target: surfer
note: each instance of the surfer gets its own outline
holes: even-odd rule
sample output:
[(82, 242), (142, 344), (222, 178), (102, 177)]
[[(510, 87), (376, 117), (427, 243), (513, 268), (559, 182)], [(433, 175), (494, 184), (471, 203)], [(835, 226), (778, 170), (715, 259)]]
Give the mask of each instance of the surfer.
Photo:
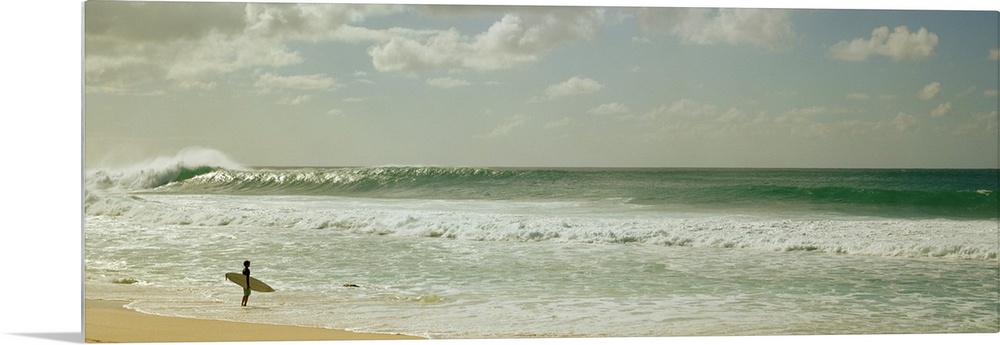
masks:
[(249, 267), (251, 261), (247, 260), (243, 262), (244, 269), (243, 269), (242, 273), (246, 278), (246, 286), (243, 291), (244, 294), (242, 298), (241, 306), (246, 306), (248, 299), (251, 293), (250, 287), (249, 289), (250, 283), (250, 271)]

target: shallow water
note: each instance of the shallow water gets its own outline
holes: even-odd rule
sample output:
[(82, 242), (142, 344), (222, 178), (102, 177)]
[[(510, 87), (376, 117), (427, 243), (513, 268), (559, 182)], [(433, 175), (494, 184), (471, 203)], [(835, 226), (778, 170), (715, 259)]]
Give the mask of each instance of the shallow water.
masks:
[[(437, 338), (565, 336), (626, 336), (997, 332), (999, 283), (996, 220), (954, 220), (931, 218), (888, 218), (845, 214), (817, 215), (706, 213), (699, 210), (653, 209), (613, 200), (441, 200), (279, 195), (158, 194), (105, 191), (92, 193), (85, 221), (85, 296), (89, 298), (123, 298), (135, 301), (128, 307), (155, 314), (411, 334)], [(249, 308), (239, 307), (240, 289), (224, 279), (223, 273), (240, 270), (244, 259), (252, 260), (253, 275), (279, 290), (273, 293), (253, 293)]]

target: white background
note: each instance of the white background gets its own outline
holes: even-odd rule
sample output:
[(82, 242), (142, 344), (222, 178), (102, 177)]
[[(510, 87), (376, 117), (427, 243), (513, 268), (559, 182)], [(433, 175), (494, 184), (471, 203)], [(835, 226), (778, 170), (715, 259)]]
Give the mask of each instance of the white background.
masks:
[[(6, 2), (0, 24), (3, 69), (0, 123), (0, 189), (3, 193), (0, 208), (0, 344), (46, 344), (82, 341), (82, 101), (82, 2), (66, 0), (30, 1)], [(436, 340), (452, 344), (607, 344), (623, 342), (645, 344), (711, 344), (728, 343), (751, 344), (814, 344), (871, 343), (1000, 344), (1000, 334), (956, 335), (827, 336), (730, 337), (504, 340)], [(616, 2), (591, 0), (549, 1), (543, 3), (561, 5), (585, 5), (644, 6), (660, 4), (694, 7), (772, 7), (793, 6), (799, 8), (879, 8), (997, 10), (1000, 6), (998, 1), (955, 1), (923, 2), (865, 1), (679, 1), (661, 2), (628, 0)], [(503, 4), (539, 2), (515, 1), (432, 1), (422, 3)], [(313, 344), (379, 344), (387, 342), (309, 342)], [(360, 1), (411, 3), (414, 1)]]

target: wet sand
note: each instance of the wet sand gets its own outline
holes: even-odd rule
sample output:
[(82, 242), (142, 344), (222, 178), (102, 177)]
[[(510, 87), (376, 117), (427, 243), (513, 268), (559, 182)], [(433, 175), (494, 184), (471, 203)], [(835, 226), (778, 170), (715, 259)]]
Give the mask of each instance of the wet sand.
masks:
[(160, 316), (142, 313), (124, 308), (125, 301), (85, 299), (84, 332), (85, 341), (93, 343), (116, 342), (205, 342), (228, 341), (286, 341), (309, 340), (392, 340), (425, 339), (418, 337), (394, 334), (359, 333), (341, 330), (318, 328), (248, 323)]

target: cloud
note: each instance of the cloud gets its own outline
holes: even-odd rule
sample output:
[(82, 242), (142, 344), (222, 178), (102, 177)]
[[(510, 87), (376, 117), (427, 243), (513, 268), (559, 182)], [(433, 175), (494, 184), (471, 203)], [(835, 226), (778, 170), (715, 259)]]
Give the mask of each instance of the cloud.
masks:
[(746, 122), (750, 120), (749, 116), (746, 115), (744, 111), (736, 108), (730, 108), (728, 111), (716, 119), (717, 122), (724, 123), (742, 123)]
[(351, 27), (350, 23), (362, 21), (367, 16), (391, 14), (402, 10), (399, 6), (371, 5), (227, 3), (92, 2), (86, 2), (84, 14), (84, 82), (88, 90), (119, 90), (146, 83), (166, 81), (175, 84), (197, 85), (211, 83), (216, 76), (252, 68), (289, 66), (303, 62), (301, 54), (287, 45), (292, 41), (387, 39), (389, 33), (378, 34), (366, 29)]
[(622, 104), (614, 102), (616, 103), (608, 103), (602, 104), (589, 110), (588, 113), (599, 115), (608, 115), (613, 114), (626, 113), (630, 111), (628, 107)]
[(565, 118), (558, 120), (549, 122), (543, 127), (546, 129), (551, 129), (558, 128), (566, 126), (571, 122), (571, 118), (567, 117), (563, 117)]
[(976, 91), (978, 87), (974, 85), (960, 92), (955, 95), (955, 98), (964, 98), (972, 94)]
[(314, 97), (310, 95), (300, 95), (296, 96), (286, 96), (281, 99), (276, 103), (283, 105), (298, 105), (306, 102), (312, 99)]
[(970, 122), (954, 127), (956, 128), (950, 133), (957, 136), (964, 136), (976, 134), (989, 135), (996, 135), (998, 128), (998, 110), (993, 110), (992, 112), (986, 113), (974, 113)]
[(527, 122), (527, 118), (522, 115), (517, 115), (508, 119), (497, 127), (491, 132), (484, 135), (479, 135), (475, 137), (479, 138), (488, 139), (492, 139), (506, 136), (514, 129), (522, 126)]
[(686, 98), (674, 102), (670, 104), (662, 104), (658, 107), (652, 109), (641, 115), (632, 115), (630, 114), (619, 116), (619, 120), (644, 122), (649, 121), (657, 122), (678, 121), (693, 121), (697, 119), (704, 120), (717, 115), (716, 107), (712, 105), (704, 104)]
[(336, 83), (334, 79), (326, 76), (325, 74), (305, 75), (282, 76), (272, 73), (265, 73), (259, 77), (254, 86), (268, 92), (272, 89), (286, 89), (309, 90), (329, 90), (336, 87)]
[(896, 27), (891, 33), (887, 27), (883, 26), (873, 30), (870, 39), (858, 38), (851, 41), (842, 41), (829, 48), (828, 53), (831, 58), (849, 61), (865, 61), (871, 55), (888, 57), (895, 61), (907, 59), (920, 59), (925, 58), (933, 54), (934, 49), (938, 42), (938, 36), (922, 27), (916, 32), (911, 33), (906, 26)]
[(803, 108), (794, 108), (785, 112), (774, 120), (775, 122), (780, 124), (795, 123), (804, 123), (811, 122), (814, 117), (828, 113), (828, 109), (826, 107), (814, 106), (813, 107)]
[(934, 118), (940, 118), (946, 116), (950, 113), (952, 107), (951, 102), (946, 102), (945, 103), (941, 103), (938, 107), (931, 112), (931, 116)]
[(990, 89), (984, 91), (984, 96), (991, 97), (997, 97), (1000, 93), (997, 89)]
[(377, 71), (413, 71), (462, 69), (491, 70), (504, 69), (536, 61), (558, 43), (592, 39), (599, 33), (603, 11), (597, 9), (583, 8), (554, 8), (545, 10), (539, 8), (527, 12), (506, 14), (485, 31), (474, 36), (464, 35), (454, 28), (419, 37), (399, 35), (368, 50)]
[(847, 99), (858, 100), (866, 100), (871, 98), (871, 96), (865, 93), (851, 93), (846, 96)]
[(938, 82), (933, 82), (924, 86), (918, 93), (918, 98), (925, 100), (929, 100), (934, 98), (938, 95), (941, 90), (941, 84)]
[(713, 115), (716, 113), (716, 108), (711, 105), (701, 104), (690, 99), (682, 99), (669, 105), (662, 105), (646, 114), (646, 118), (664, 118), (681, 117), (694, 118)]
[(920, 121), (916, 116), (900, 112), (888, 124), (889, 128), (890, 128), (897, 133), (903, 133), (907, 132), (911, 129), (920, 126)]
[(214, 30), (224, 34), (237, 34), (242, 31), (244, 22), (244, 5), (237, 3), (199, 3), (129, 2), (127, 3), (96, 2), (85, 4), (84, 36), (111, 37), (125, 41), (162, 42), (171, 42), (179, 40), (197, 40)]
[(448, 77), (443, 77), (441, 78), (427, 79), (427, 84), (433, 86), (445, 89), (455, 88), (454, 87), (470, 85), (470, 83), (464, 80), (457, 79)]
[(551, 99), (566, 96), (587, 94), (595, 92), (603, 88), (603, 85), (592, 79), (578, 76), (574, 76), (566, 81), (557, 84), (551, 85), (545, 90), (545, 94)]
[(788, 49), (794, 43), (796, 36), (792, 29), (788, 11), (771, 9), (713, 9), (691, 8), (646, 8), (638, 10), (640, 26), (647, 35), (656, 34), (673, 35), (686, 42), (705, 45), (718, 44), (751, 44), (774, 50)]
[(248, 3), (245, 7), (245, 33), (252, 36), (276, 38), (284, 40), (315, 41), (335, 40), (348, 41), (358, 41), (384, 38), (385, 33), (351, 26), (348, 24), (361, 22), (367, 17), (388, 15), (404, 11), (406, 7), (398, 5), (368, 4), (310, 4)]
[(992, 61), (1000, 60), (1000, 48), (996, 48), (998, 49), (990, 49), (989, 54), (988, 56), (989, 60), (994, 60)]
[(174, 87), (181, 90), (190, 90), (194, 89), (203, 90), (213, 90), (218, 86), (218, 82), (204, 82), (193, 80), (195, 81), (181, 81), (175, 84)]

